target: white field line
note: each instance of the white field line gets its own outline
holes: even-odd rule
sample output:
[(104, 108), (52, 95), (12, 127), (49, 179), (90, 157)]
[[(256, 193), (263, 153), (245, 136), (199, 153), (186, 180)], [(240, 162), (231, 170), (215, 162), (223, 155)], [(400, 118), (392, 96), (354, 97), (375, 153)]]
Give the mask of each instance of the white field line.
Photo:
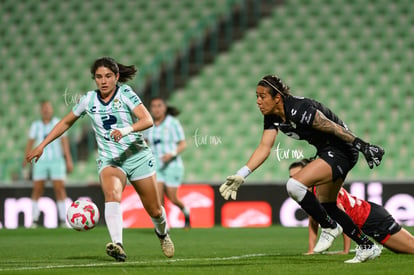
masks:
[(249, 258), (257, 258), (262, 257), (280, 255), (278, 254), (268, 254), (261, 253), (257, 254), (247, 254), (243, 255), (226, 257), (204, 258), (184, 258), (172, 259), (149, 261), (126, 261), (125, 263), (117, 262), (101, 263), (79, 264), (56, 265), (34, 266), (20, 267), (0, 268), (0, 272), (15, 271), (45, 270), (59, 269), (72, 268), (77, 268), (104, 267), (108, 267), (122, 265), (124, 264), (129, 266), (132, 265), (138, 265), (153, 264), (162, 263), (185, 262), (189, 262), (200, 261), (209, 262), (222, 261), (237, 260)]

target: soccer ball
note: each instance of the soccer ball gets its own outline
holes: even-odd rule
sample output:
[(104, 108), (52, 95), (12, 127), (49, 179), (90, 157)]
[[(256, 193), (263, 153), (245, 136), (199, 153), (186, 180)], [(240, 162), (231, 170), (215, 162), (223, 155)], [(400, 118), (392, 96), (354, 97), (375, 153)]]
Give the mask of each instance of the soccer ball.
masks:
[(70, 206), (67, 211), (67, 219), (72, 228), (78, 231), (85, 231), (93, 229), (95, 227), (99, 220), (100, 215), (97, 207), (92, 201), (82, 200), (75, 200)]

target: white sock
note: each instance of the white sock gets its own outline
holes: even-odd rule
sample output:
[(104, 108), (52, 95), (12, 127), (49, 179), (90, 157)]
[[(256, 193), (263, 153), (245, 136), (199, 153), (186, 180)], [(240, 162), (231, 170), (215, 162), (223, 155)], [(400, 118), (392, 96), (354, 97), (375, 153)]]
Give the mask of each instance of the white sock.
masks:
[(36, 222), (38, 222), (40, 214), (39, 206), (38, 205), (38, 201), (32, 200), (32, 220)]
[(188, 208), (184, 206), (184, 209), (183, 207), (182, 211), (185, 217), (188, 217), (190, 215), (190, 211), (189, 208)]
[(61, 201), (57, 201), (57, 206), (58, 210), (59, 220), (60, 222), (64, 222), (66, 219), (66, 204), (65, 200), (59, 200)]
[(163, 206), (161, 206), (162, 208), (162, 215), (158, 218), (151, 218), (152, 221), (158, 234), (162, 235), (166, 235), (168, 230), (166, 216), (165, 210)]
[(122, 237), (123, 229), (123, 225), (122, 212), (120, 207), (120, 203), (116, 202), (106, 202), (105, 205), (105, 219), (106, 223), (111, 239), (113, 243), (123, 243), (123, 235)]

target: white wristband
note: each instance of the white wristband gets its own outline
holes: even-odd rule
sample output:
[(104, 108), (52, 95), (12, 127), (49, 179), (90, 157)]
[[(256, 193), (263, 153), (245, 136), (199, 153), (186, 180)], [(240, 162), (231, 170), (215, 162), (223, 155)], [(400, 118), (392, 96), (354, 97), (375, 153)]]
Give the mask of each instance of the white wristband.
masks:
[(170, 154), (174, 157), (178, 156), (177, 155), (177, 150), (173, 150), (175, 151), (171, 151)]
[(236, 174), (243, 177), (243, 178), (247, 178), (247, 177), (251, 172), (251, 171), (247, 166), (243, 166), (242, 168), (238, 170)]
[(129, 127), (120, 128), (118, 129), (120, 132), (122, 136), (123, 137), (131, 133), (132, 131), (133, 133), (133, 129), (132, 126), (127, 126)]

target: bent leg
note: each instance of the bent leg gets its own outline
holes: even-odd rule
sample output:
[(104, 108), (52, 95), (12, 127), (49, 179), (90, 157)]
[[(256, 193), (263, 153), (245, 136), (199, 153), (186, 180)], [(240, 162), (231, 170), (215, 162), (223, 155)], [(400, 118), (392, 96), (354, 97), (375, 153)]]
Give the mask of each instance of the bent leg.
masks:
[(138, 194), (140, 198), (145, 209), (152, 218), (161, 217), (161, 202), (157, 185), (155, 175), (142, 179), (134, 181), (131, 181), (131, 183)]
[[(343, 232), (360, 245), (365, 244), (372, 245), (373, 243), (369, 239), (357, 226), (347, 214), (338, 208), (336, 202), (338, 193), (343, 184), (343, 180), (340, 178), (333, 182), (332, 181), (332, 170), (329, 164), (323, 159), (319, 158), (310, 163), (293, 177), (302, 181), (306, 186), (310, 187), (313, 185), (317, 185), (317, 191), (318, 199), (322, 202), (321, 207), (327, 212), (325, 220), (329, 217), (333, 219), (342, 226)], [(304, 199), (300, 204), (304, 209), (312, 207), (316, 207), (315, 203), (305, 201), (306, 197), (311, 197), (307, 194)], [(312, 213), (308, 212), (316, 221), (320, 223), (323, 228), (327, 228), (319, 221), (321, 213), (316, 212), (315, 217)]]
[(414, 254), (414, 236), (409, 232), (405, 229), (403, 227), (400, 231), (390, 236), (390, 237), (383, 245), (396, 253), (401, 253)]
[(178, 191), (178, 187), (172, 186), (167, 186), (165, 187), (166, 195), (171, 202), (178, 207), (179, 207), (182, 212), (184, 216), (185, 223), (184, 226), (185, 228), (189, 228), (190, 226), (190, 210), (185, 205), (178, 197), (177, 193)]
[(178, 198), (177, 194), (178, 188), (176, 187), (166, 186), (166, 194), (168, 198), (171, 202), (182, 210), (183, 210), (185, 206), (184, 205), (182, 201)]
[(140, 197), (144, 207), (150, 216), (155, 227), (157, 233), (161, 235), (166, 235), (168, 230), (165, 210), (161, 203), (157, 186), (155, 174), (149, 177), (135, 181), (131, 181), (131, 183), (134, 187)]
[(165, 187), (164, 182), (157, 182), (157, 187), (159, 195), (159, 200), (160, 198), (161, 205), (164, 205), (165, 201), (164, 200), (164, 193)]
[[(302, 208), (310, 215), (324, 228), (336, 228), (336, 222), (331, 219), (324, 208), (322, 206), (313, 193), (309, 192), (307, 189), (319, 183), (328, 183), (331, 176), (331, 171), (330, 166), (320, 159), (318, 159), (311, 162), (300, 171), (295, 174), (287, 183), (287, 189), (289, 196), (299, 203)], [(336, 197), (332, 199), (335, 201)]]

